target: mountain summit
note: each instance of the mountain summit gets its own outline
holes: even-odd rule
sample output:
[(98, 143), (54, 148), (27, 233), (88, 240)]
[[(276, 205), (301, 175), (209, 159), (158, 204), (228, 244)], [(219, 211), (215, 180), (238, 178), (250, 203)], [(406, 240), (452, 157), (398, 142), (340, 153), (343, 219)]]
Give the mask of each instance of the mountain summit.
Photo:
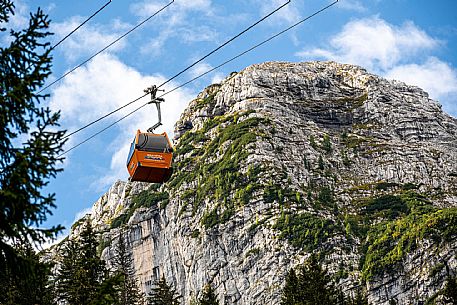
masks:
[(206, 283), (211, 283), (221, 303), (242, 305), (279, 304), (281, 290), (287, 270), (302, 263), (314, 252), (346, 294), (353, 294), (359, 287), (365, 287), (370, 304), (418, 304), (438, 298), (447, 278), (457, 272), (457, 122), (421, 89), (378, 77), (359, 67), (331, 62), (284, 63), (270, 62), (251, 66), (205, 89), (187, 107), (176, 124), (175, 139), (174, 174), (164, 185), (118, 182), (93, 206), (92, 223), (102, 232), (103, 256), (109, 263), (118, 234), (124, 235), (133, 254), (136, 273), (146, 293), (162, 275), (187, 301), (197, 298)]

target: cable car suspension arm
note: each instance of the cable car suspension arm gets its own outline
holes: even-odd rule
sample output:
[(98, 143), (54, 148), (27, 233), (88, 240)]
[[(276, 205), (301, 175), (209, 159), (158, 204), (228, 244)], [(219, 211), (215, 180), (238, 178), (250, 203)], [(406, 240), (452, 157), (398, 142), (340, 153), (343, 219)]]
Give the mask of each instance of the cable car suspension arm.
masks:
[(155, 85), (154, 85), (144, 90), (145, 93), (151, 95), (151, 100), (147, 103), (150, 104), (155, 104), (157, 109), (158, 117), (158, 122), (151, 127), (147, 129), (147, 132), (152, 132), (158, 127), (162, 125), (160, 103), (165, 101), (166, 100), (162, 97), (156, 97), (158, 91), (162, 91), (164, 92), (166, 90), (159, 90), (157, 86)]

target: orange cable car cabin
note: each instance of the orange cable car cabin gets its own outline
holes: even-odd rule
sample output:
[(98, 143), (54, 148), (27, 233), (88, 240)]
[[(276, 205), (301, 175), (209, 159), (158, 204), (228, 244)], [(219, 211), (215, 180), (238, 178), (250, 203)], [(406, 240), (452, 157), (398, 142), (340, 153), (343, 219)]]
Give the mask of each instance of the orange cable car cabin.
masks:
[(129, 154), (127, 160), (127, 167), (131, 181), (137, 181), (155, 183), (162, 183), (168, 181), (172, 173), (172, 156), (173, 148), (166, 133), (158, 134), (148, 132), (142, 133), (139, 129), (131, 145)]

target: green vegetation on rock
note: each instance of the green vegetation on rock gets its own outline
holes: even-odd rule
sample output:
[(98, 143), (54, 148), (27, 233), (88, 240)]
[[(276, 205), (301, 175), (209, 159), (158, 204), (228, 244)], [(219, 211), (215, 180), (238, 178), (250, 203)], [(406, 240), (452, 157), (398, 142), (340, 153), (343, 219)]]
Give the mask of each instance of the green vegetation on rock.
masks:
[(328, 305), (332, 304), (347, 305), (367, 305), (368, 301), (364, 293), (358, 290), (354, 298), (346, 297), (341, 289), (336, 286), (328, 272), (319, 264), (316, 257), (312, 256), (306, 263), (288, 271), (285, 280), (285, 284), (282, 290), (280, 305), (310, 305), (319, 304)]
[[(214, 199), (220, 203), (211, 209), (206, 211), (201, 220), (202, 224), (208, 228), (227, 221), (235, 211), (236, 207), (242, 206), (248, 203), (255, 191), (261, 188), (257, 178), (262, 168), (250, 166), (246, 171), (242, 170), (242, 165), (249, 155), (247, 146), (255, 141), (260, 134), (258, 128), (260, 124), (269, 124), (268, 119), (256, 117), (245, 117), (252, 112), (246, 112), (242, 114), (228, 116), (216, 117), (207, 121), (201, 130), (194, 132), (188, 132), (183, 135), (177, 148), (177, 155), (184, 158), (178, 164), (179, 169), (168, 185), (173, 188), (178, 188), (184, 183), (196, 183), (196, 186), (189, 189), (183, 195), (183, 199), (192, 205), (192, 212), (195, 213), (199, 207), (203, 206), (206, 200)], [(207, 135), (212, 128), (217, 128), (218, 133), (211, 141)], [(192, 156), (185, 155), (192, 151)]]
[(164, 208), (169, 202), (169, 193), (165, 191), (160, 193), (158, 190), (158, 185), (152, 184), (149, 188), (132, 197), (132, 203), (126, 211), (117, 217), (112, 220), (111, 224), (111, 228), (117, 228), (127, 223), (130, 218), (137, 209), (141, 207), (149, 208), (155, 206), (159, 208)]
[(293, 214), (291, 213), (282, 213), (273, 228), (280, 231), (279, 237), (286, 239), (295, 247), (303, 249), (309, 252), (311, 252), (320, 246), (329, 238), (341, 229), (334, 221), (315, 215), (308, 213)]
[(201, 109), (205, 107), (210, 104), (214, 103), (214, 99), (217, 93), (217, 92), (210, 94), (204, 98), (202, 99), (198, 99), (196, 105), (196, 109)]
[(406, 255), (417, 249), (421, 241), (425, 239), (431, 239), (438, 245), (443, 242), (446, 242), (457, 236), (457, 208), (453, 208), (439, 209), (433, 206), (421, 195), (411, 191), (407, 191), (397, 196), (390, 195), (384, 196), (371, 200), (365, 211), (367, 217), (370, 212), (377, 217), (382, 217), (382, 221), (370, 226), (367, 232), (365, 246), (365, 254), (362, 260), (362, 274), (365, 279), (369, 279), (384, 272), (402, 261)]
[(332, 151), (332, 145), (330, 139), (331, 138), (327, 135), (324, 135), (322, 145), (322, 149), (324, 149), (327, 153), (331, 153)]
[(286, 204), (289, 206), (293, 203), (300, 204), (304, 203), (302, 198), (304, 198), (299, 191), (295, 191), (289, 188), (281, 186), (281, 185), (270, 182), (264, 188), (263, 199), (265, 203), (271, 203), (276, 202), (281, 205)]

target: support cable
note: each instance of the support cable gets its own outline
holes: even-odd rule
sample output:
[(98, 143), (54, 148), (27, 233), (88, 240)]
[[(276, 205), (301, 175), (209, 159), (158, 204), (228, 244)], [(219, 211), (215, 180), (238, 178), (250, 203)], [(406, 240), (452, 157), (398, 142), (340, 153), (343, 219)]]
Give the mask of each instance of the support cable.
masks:
[(163, 86), (176, 78), (196, 65), (228, 44), (245, 33), (277, 12), (281, 9), (289, 4), (291, 0), (288, 0), (288, 1), (271, 12), (250, 26), (241, 32), (224, 43), (209, 53), (192, 64), (170, 78), (161, 84), (156, 87), (159, 88)]
[[(248, 53), (272, 40), (305, 22), (311, 18), (319, 14), (328, 9), (340, 1), (336, 0), (335, 1), (317, 11), (282, 31), (272, 36), (239, 54), (219, 65), (180, 85), (170, 90), (158, 97), (161, 98), (166, 95), (181, 88), (198, 79), (204, 76), (242, 56)], [(109, 125), (93, 135), (81, 142), (62, 153), (57, 157), (60, 157), (80, 146), (117, 124), (131, 115), (149, 104), (149, 102), (147, 102)]]
[(149, 102), (148, 102), (135, 109), (129, 113), (125, 115), (99, 131), (82, 141), (63, 152), (59, 155), (56, 157), (59, 158), (73, 150), (84, 144), (95, 137), (112, 127), (139, 110), (148, 105), (149, 105)]
[(179, 89), (200, 78), (216, 70), (237, 59), (259, 47), (267, 43), (288, 31), (296, 27), (305, 22), (311, 18), (324, 11), (336, 4), (340, 0), (335, 0), (335, 1), (317, 11), (296, 23), (287, 28), (280, 32), (257, 44), (250, 48), (237, 55), (217, 66), (199, 75), (180, 85), (174, 88), (159, 96), (158, 98), (161, 98), (166, 95)]
[[(289, 4), (291, 0), (288, 1), (271, 12), (265, 16), (230, 39), (210, 52), (206, 55), (192, 64), (175, 75), (162, 83), (161, 85), (157, 86), (157, 90), (174, 79), (199, 63), (222, 48), (254, 27), (265, 20), (285, 6)], [(63, 139), (65, 139), (85, 129), (115, 113), (148, 95), (149, 94), (145, 94), (112, 111), (93, 121), (66, 135)], [(48, 87), (52, 85), (56, 82), (65, 77), (65, 75), (48, 86)], [(72, 71), (71, 69), (67, 74), (71, 73)], [(87, 63), (91, 58), (86, 61)], [(47, 88), (46, 86), (42, 91)], [(172, 4), (170, 2), (168, 5)], [(95, 57), (96, 55), (92, 56)]]
[(109, 1), (102, 6), (102, 7), (89, 17), (82, 23), (73, 30), (68, 34), (64, 37), (52, 47), (51, 47), (50, 51), (54, 49), (74, 33), (86, 23), (90, 20), (100, 12), (112, 2), (112, 0), (109, 0)]
[(118, 108), (112, 111), (93, 121), (68, 134), (64, 137), (61, 139), (64, 140), (77, 133), (106, 118), (126, 107), (138, 101), (148, 95), (150, 94), (148, 93), (146, 93), (141, 96)]
[(52, 86), (63, 79), (67, 76), (75, 71), (84, 65), (103, 52), (134, 31), (161, 12), (171, 5), (175, 0), (173, 0), (150, 16), (138, 24), (122, 35), (106, 46), (97, 52), (81, 63), (65, 73), (61, 76), (52, 82), (48, 85), (41, 89), (38, 93), (40, 93), (45, 90)]

